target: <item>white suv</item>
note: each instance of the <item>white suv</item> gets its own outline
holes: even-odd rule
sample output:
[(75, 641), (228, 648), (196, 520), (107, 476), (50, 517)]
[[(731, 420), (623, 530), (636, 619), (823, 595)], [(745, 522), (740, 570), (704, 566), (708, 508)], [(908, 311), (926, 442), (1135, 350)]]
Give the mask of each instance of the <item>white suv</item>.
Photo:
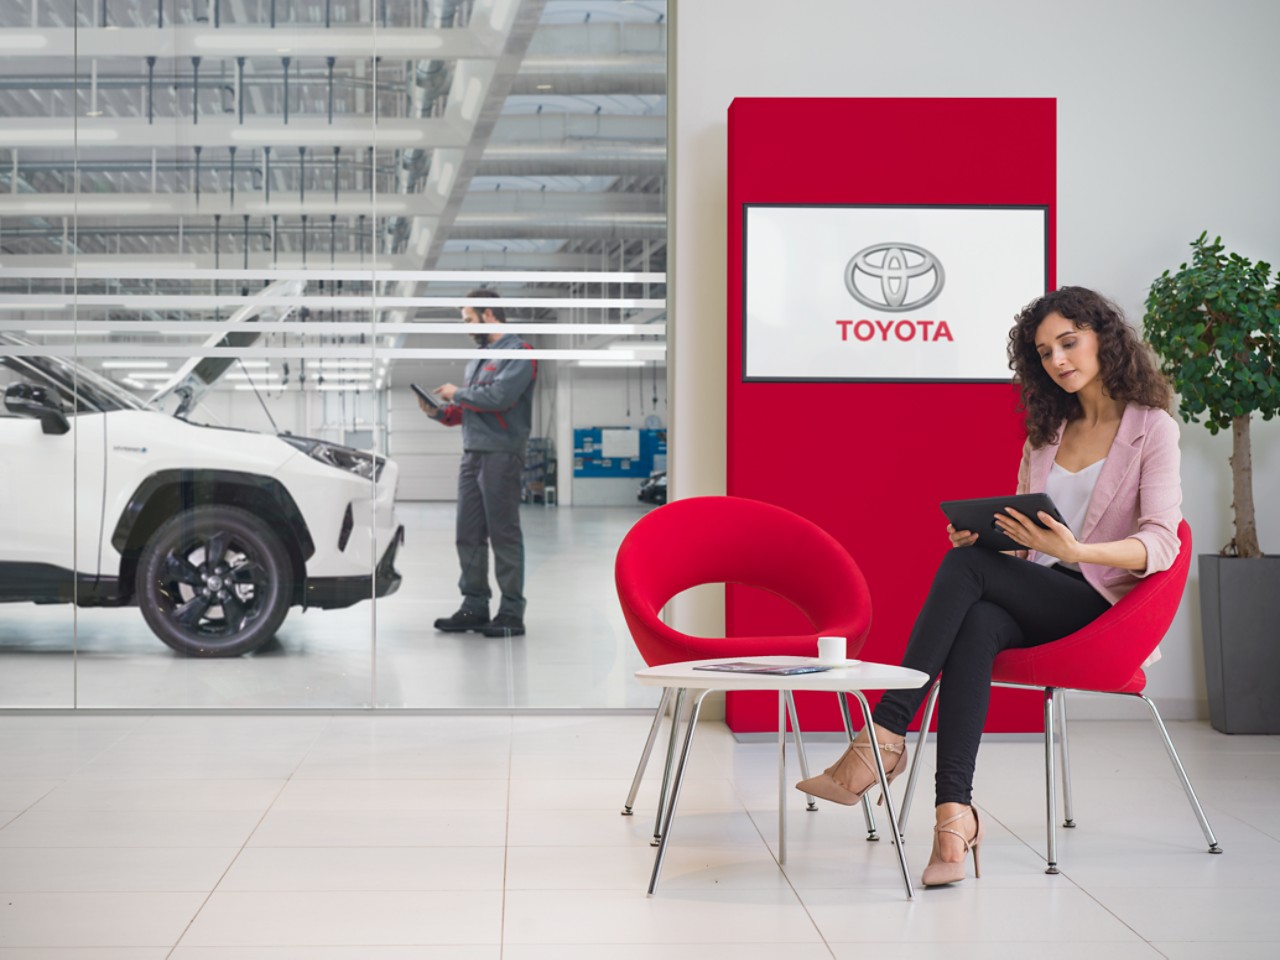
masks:
[(292, 604), (333, 609), (396, 592), (401, 579), (393, 564), (404, 534), (392, 507), (398, 471), (392, 460), (317, 440), (195, 424), (182, 419), (192, 404), (188, 395), (175, 416), (142, 401), (108, 379), (66, 359), (22, 355), (29, 343), (1, 333), (0, 379), (5, 407), (0, 424), (0, 602), (73, 603), (82, 606), (137, 605), (152, 631), (174, 650), (199, 657), (233, 656), (252, 651), (274, 636)]

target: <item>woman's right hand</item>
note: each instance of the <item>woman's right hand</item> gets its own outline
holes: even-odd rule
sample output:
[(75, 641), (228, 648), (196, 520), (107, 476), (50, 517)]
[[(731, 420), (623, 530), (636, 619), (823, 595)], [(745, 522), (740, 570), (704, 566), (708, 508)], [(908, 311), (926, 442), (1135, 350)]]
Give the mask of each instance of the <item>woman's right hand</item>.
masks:
[(956, 531), (952, 524), (947, 524), (947, 531), (953, 548), (972, 546), (978, 538), (978, 535), (969, 531)]

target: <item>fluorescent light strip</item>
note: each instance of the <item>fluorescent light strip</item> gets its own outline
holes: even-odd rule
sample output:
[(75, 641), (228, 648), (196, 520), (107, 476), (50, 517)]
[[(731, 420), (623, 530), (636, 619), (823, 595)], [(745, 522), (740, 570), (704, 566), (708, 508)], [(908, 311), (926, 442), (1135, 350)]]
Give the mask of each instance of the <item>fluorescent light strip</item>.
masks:
[[(494, 306), (494, 300), (453, 296), (427, 297), (388, 296), (367, 294), (295, 296), (255, 295), (80, 294), (70, 300), (62, 297), (51, 299), (49, 294), (8, 294), (0, 303), (0, 309), (20, 310), (107, 307), (140, 310), (189, 310), (227, 308), (244, 306), (275, 307), (306, 307), (313, 310), (391, 309), (413, 307), (462, 308), (468, 306)], [(561, 309), (570, 308), (643, 309), (666, 309), (666, 299), (638, 298), (511, 297), (502, 299), (499, 305), (508, 309), (531, 308)]]
[(666, 284), (666, 274), (662, 272), (558, 271), (468, 271), (380, 270), (374, 265), (368, 268), (339, 270), (264, 268), (260, 269), (166, 268), (135, 267), (124, 265), (88, 265), (83, 263), (76, 267), (0, 267), (0, 277), (24, 279), (184, 279), (347, 280), (375, 282), (423, 281), (478, 284), (519, 283), (637, 283)]
[[(456, 334), (466, 329), (462, 321), (385, 322), (373, 319), (364, 321), (321, 323), (313, 321), (247, 321), (234, 323), (227, 321), (130, 321), (86, 320), (81, 335), (96, 336), (104, 333), (144, 333), (162, 335), (196, 336), (242, 330), (258, 332), (294, 332), (320, 336), (347, 334), (389, 333)], [(507, 322), (502, 328), (504, 332), (522, 334), (568, 335), (607, 334), (619, 336), (666, 336), (667, 325), (664, 321), (645, 324), (623, 323), (555, 323)], [(12, 331), (30, 335), (43, 335), (46, 331), (30, 329), (28, 321), (0, 321), (0, 331)], [(73, 335), (73, 330), (60, 329), (53, 332), (63, 335)]]
[(647, 361), (641, 360), (578, 360), (577, 365), (581, 367), (611, 368), (626, 367), (644, 367)]
[(136, 370), (151, 369), (167, 369), (169, 364), (165, 361), (114, 361), (108, 360), (101, 364), (102, 369)]
[[(417, 359), (436, 360), (505, 359), (547, 360), (620, 359), (663, 360), (667, 354), (665, 344), (645, 344), (631, 345), (624, 356), (618, 356), (624, 351), (580, 349), (395, 348), (394, 356), (396, 360)], [(194, 357), (236, 357), (246, 352), (261, 358), (276, 358), (291, 361), (302, 359), (335, 359), (347, 352), (346, 348), (320, 347), (219, 347), (129, 344), (128, 350), (135, 356), (148, 358), (165, 357), (187, 359)], [(118, 357), (121, 352), (121, 344), (40, 345), (7, 345), (0, 343), (0, 356), (45, 356), (78, 359), (89, 357)]]

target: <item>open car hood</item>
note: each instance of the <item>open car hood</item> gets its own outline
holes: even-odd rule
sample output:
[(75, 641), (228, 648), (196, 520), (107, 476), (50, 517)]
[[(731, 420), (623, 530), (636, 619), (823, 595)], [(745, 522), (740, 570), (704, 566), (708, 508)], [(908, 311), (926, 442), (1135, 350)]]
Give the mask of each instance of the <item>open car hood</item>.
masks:
[[(239, 308), (227, 318), (228, 332), (213, 334), (204, 342), (203, 347), (249, 347), (262, 336), (262, 331), (243, 327), (261, 321), (283, 321), (295, 310), (294, 306), (277, 302), (282, 298), (300, 296), (306, 287), (306, 280), (292, 279), (273, 282), (255, 295), (262, 302), (251, 302)], [(224, 356), (196, 356), (185, 362), (175, 373), (149, 400), (153, 405), (184, 420), (226, 371), (237, 365), (237, 358)]]

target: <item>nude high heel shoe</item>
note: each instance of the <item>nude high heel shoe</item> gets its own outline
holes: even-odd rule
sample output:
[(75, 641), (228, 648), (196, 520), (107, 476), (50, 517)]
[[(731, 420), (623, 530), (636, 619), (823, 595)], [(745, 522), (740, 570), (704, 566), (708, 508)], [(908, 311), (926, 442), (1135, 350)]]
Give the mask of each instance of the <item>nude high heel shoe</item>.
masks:
[[(861, 801), (864, 794), (879, 783), (874, 763), (870, 756), (870, 739), (861, 739), (849, 746), (839, 760), (822, 774), (798, 782), (794, 787), (806, 794), (845, 805), (854, 805)], [(881, 752), (897, 755), (893, 765), (885, 764), (886, 779), (890, 784), (906, 766), (907, 749), (904, 742), (898, 743), (876, 743)], [(836, 771), (847, 766), (851, 757), (856, 757), (865, 768), (856, 782), (842, 783), (835, 778)]]
[[(966, 873), (965, 858), (957, 862), (942, 861), (939, 854), (938, 834), (947, 833), (957, 837), (965, 844), (965, 855), (972, 849), (975, 869), (975, 877), (980, 878), (979, 848), (984, 835), (984, 827), (976, 808), (969, 806), (965, 811), (947, 819), (936, 825), (933, 849), (930, 861), (923, 873), (922, 882), (924, 886), (934, 886), (954, 883), (965, 879)], [(975, 832), (971, 838), (967, 838), (957, 830), (947, 829), (949, 825), (965, 818), (970, 812), (975, 819)]]

